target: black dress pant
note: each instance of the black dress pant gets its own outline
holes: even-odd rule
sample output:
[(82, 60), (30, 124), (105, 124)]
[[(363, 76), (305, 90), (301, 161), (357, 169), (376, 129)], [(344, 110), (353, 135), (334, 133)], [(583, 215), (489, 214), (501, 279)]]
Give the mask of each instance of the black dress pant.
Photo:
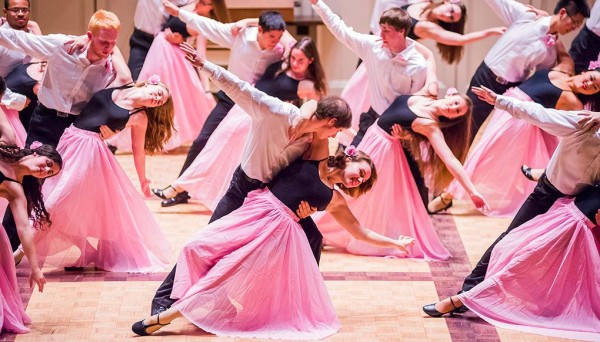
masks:
[[(58, 116), (56, 110), (50, 109), (39, 103), (31, 117), (28, 134), (24, 145), (29, 146), (36, 141), (56, 147), (65, 129), (73, 123), (77, 116), (76, 115)], [(20, 243), (12, 213), (9, 207), (8, 207), (3, 218), (2, 223), (7, 233), (13, 251), (17, 249)]]
[(572, 57), (575, 64), (575, 72), (578, 74), (589, 69), (589, 61), (597, 61), (600, 51), (600, 37), (583, 25), (583, 27), (572, 43), (569, 52), (570, 56)]
[[(212, 222), (228, 214), (241, 207), (248, 193), (265, 186), (257, 180), (250, 179), (239, 166), (234, 173), (227, 192), (217, 205), (209, 222)], [(307, 237), (317, 264), (319, 264), (322, 247), (322, 236), (312, 218), (308, 217), (299, 221)], [(156, 292), (152, 302), (152, 309), (159, 306), (169, 307), (177, 300), (170, 297), (172, 291), (176, 270), (176, 264)]]
[(471, 89), (474, 86), (484, 86), (492, 90), (496, 93), (502, 95), (506, 90), (519, 84), (520, 83), (515, 83), (507, 82), (493, 73), (483, 61), (476, 71), (471, 80), (467, 93), (467, 95), (473, 103), (472, 123), (471, 134), (471, 142), (472, 142), (480, 128), (491, 112), (494, 107), (486, 102), (479, 99)]
[(506, 231), (502, 233), (486, 251), (471, 273), (465, 278), (462, 289), (464, 292), (468, 291), (484, 280), (487, 270), (492, 251), (495, 245), (507, 235), (513, 229), (520, 226), (538, 215), (546, 213), (559, 198), (566, 196), (553, 186), (548, 180), (545, 174), (543, 174), (534, 190), (528, 197), (515, 216)]
[(144, 63), (149, 50), (154, 40), (154, 36), (135, 28), (130, 38), (130, 53), (128, 63), (128, 68), (131, 70), (132, 78), (135, 82), (138, 78)]

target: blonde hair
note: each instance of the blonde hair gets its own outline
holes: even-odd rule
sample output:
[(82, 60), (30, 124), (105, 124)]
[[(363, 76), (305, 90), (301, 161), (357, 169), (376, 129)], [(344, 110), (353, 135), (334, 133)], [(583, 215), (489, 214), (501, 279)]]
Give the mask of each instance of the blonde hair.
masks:
[(117, 31), (120, 31), (121, 24), (117, 16), (112, 12), (104, 10), (99, 10), (94, 13), (90, 19), (88, 26), (88, 31), (95, 35), (102, 29), (113, 29)]
[[(151, 154), (162, 151), (164, 145), (172, 136), (173, 131), (175, 131), (174, 124), (174, 106), (170, 91), (166, 85), (162, 83), (158, 84), (167, 90), (169, 96), (166, 102), (161, 106), (144, 109), (148, 120), (145, 136), (144, 148), (147, 153)], [(143, 87), (147, 83), (143, 81), (136, 83), (136, 87)]]

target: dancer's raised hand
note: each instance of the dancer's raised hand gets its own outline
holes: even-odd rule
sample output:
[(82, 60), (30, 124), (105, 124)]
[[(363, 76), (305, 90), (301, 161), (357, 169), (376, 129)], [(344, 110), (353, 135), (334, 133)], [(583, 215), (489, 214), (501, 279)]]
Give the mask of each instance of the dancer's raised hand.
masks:
[(484, 86), (478, 87), (475, 86), (471, 88), (473, 92), (477, 95), (479, 99), (486, 102), (491, 105), (495, 105), (497, 94), (490, 89)]
[(186, 54), (185, 58), (189, 61), (196, 67), (200, 68), (204, 66), (204, 62), (205, 62), (198, 54), (196, 49), (188, 43), (184, 42), (179, 45), (180, 49), (184, 52), (186, 53)]

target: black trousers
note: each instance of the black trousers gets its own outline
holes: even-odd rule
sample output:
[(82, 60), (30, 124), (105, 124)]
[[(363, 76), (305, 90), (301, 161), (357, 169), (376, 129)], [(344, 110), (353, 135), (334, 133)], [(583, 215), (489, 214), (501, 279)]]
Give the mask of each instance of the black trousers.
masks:
[(131, 72), (133, 81), (134, 80), (135, 82), (138, 78), (144, 63), (149, 50), (154, 40), (154, 36), (135, 28), (130, 38), (130, 53), (128, 62), (128, 66)]
[(486, 251), (471, 273), (464, 279), (462, 291), (468, 291), (484, 280), (487, 270), (492, 251), (495, 245), (507, 235), (510, 231), (519, 226), (532, 219), (538, 215), (546, 213), (559, 198), (566, 196), (553, 186), (548, 180), (545, 174), (543, 174), (534, 190), (528, 197), (515, 216), (506, 231), (502, 233)]
[[(248, 193), (265, 185), (255, 180), (251, 180), (243, 171), (239, 166), (234, 173), (228, 189), (223, 198), (221, 199), (211, 217), (209, 222), (212, 222), (228, 214), (241, 207)], [(319, 263), (321, 254), (323, 238), (312, 219), (309, 217), (299, 221), (307, 237), (317, 264)], [(169, 307), (176, 301), (170, 297), (172, 291), (176, 270), (176, 264), (156, 292), (152, 302), (152, 308), (159, 306)]]
[(584, 71), (588, 70), (589, 62), (592, 61), (596, 61), (600, 52), (600, 37), (583, 25), (583, 27), (574, 40), (569, 51), (570, 56), (572, 57), (575, 64), (575, 72), (578, 74)]
[[(406, 147), (402, 146), (409, 167), (425, 207), (427, 207), (429, 201), (428, 198), (428, 194), (429, 190), (426, 185), (417, 163), (410, 151)], [(371, 107), (367, 112), (361, 114), (359, 125), (359, 129), (351, 144), (355, 146), (359, 145), (369, 127), (375, 123), (379, 116)]]
[(474, 86), (484, 86), (492, 90), (496, 93), (502, 95), (506, 90), (519, 84), (520, 83), (499, 83), (500, 78), (495, 75), (484, 62), (482, 62), (471, 79), (467, 94), (473, 103), (472, 125), (471, 132), (471, 142), (472, 142), (480, 128), (491, 112), (494, 107), (486, 102), (479, 99), (471, 89)]
[[(25, 144), (27, 146), (36, 141), (56, 147), (65, 129), (72, 124), (77, 117), (76, 115), (69, 115), (65, 117), (57, 116), (57, 111), (46, 107), (39, 102), (31, 117), (29, 125), (29, 129)], [(2, 223), (7, 233), (13, 251), (17, 249), (20, 243), (12, 213), (9, 207), (8, 207), (3, 218)]]

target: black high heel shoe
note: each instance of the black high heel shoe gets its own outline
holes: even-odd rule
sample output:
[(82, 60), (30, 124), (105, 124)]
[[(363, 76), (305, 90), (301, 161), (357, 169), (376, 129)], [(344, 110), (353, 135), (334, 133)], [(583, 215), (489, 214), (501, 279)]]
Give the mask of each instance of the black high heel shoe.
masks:
[(170, 188), (174, 191), (176, 195), (178, 194), (176, 189), (170, 185), (162, 189), (152, 188), (151, 191), (153, 194), (160, 198), (164, 200), (167, 200), (174, 197), (176, 196), (170, 197), (170, 198), (165, 196), (164, 191), (169, 188)]
[[(451, 207), (452, 207), (453, 203), (452, 199), (448, 200), (444, 199), (441, 194), (439, 195), (434, 197), (429, 203), (426, 207), (426, 211), (431, 215), (436, 214), (442, 211), (444, 211)], [(443, 206), (439, 209), (431, 211), (429, 208), (429, 205), (434, 202), (434, 201), (439, 198)]]
[(436, 303), (423, 306), (423, 311), (428, 315), (432, 317), (441, 317), (446, 314), (448, 314), (452, 315), (455, 313), (461, 313), (465, 311), (463, 309), (464, 305), (457, 307), (451, 297), (450, 296), (450, 301), (453, 308), (453, 309), (447, 312), (442, 313), (435, 309), (435, 304)]
[(531, 170), (532, 172), (532, 168), (524, 164), (524, 165), (521, 166), (521, 171), (526, 178), (532, 181), (535, 181), (535, 178), (534, 180)]
[(149, 334), (146, 330), (151, 327), (159, 325), (162, 327), (163, 326), (169, 325), (170, 323), (165, 324), (161, 324), (159, 320), (159, 315), (157, 315), (157, 323), (153, 324), (149, 324), (147, 325), (142, 322), (145, 320), (142, 320), (133, 324), (131, 330), (135, 333), (140, 336), (148, 336), (152, 334), (150, 332)]

